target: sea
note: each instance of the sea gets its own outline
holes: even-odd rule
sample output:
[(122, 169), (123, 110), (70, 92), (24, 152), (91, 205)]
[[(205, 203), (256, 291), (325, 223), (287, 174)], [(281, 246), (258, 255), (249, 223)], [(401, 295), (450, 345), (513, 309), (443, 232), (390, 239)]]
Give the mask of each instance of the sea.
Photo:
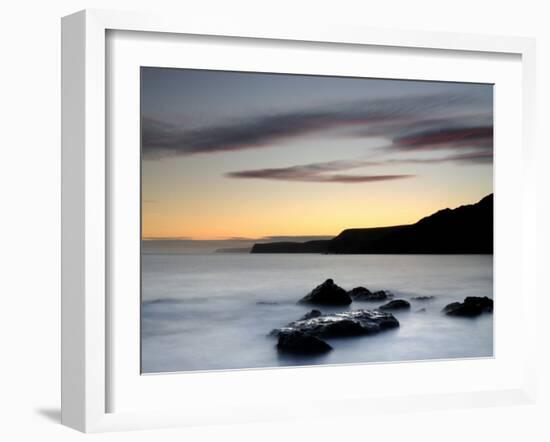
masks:
[[(344, 255), (220, 253), (208, 252), (182, 253), (157, 247), (148, 249), (145, 245), (142, 255), (141, 332), (141, 373), (152, 373), (308, 366), (324, 364), (388, 363), (442, 359), (493, 357), (493, 314), (484, 314), (475, 318), (450, 317), (443, 314), (441, 309), (449, 303), (462, 300), (468, 296), (487, 296), (493, 298), (493, 255)], [(334, 350), (320, 356), (295, 356), (279, 353), (276, 348), (276, 338), (269, 336), (270, 331), (298, 319), (313, 308), (296, 302), (328, 278), (347, 290), (361, 285), (371, 290), (389, 290), (399, 299), (407, 299), (411, 304), (410, 311), (394, 311), (401, 327), (368, 336), (327, 340)], [(315, 307), (326, 313), (358, 309), (377, 309), (383, 302), (356, 302), (346, 307)], [(412, 300), (419, 296), (433, 296), (432, 300)]]

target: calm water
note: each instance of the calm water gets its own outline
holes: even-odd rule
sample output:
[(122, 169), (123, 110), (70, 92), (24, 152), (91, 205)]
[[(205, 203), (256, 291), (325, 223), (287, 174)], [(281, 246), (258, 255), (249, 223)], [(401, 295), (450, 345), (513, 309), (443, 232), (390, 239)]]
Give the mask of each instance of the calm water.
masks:
[[(143, 254), (142, 307), (142, 369), (144, 373), (171, 371), (272, 367), (294, 365), (331, 364), (493, 356), (493, 316), (488, 314), (473, 319), (446, 317), (440, 310), (451, 301), (462, 301), (465, 296), (492, 296), (492, 256), (464, 255), (263, 255), (210, 253), (197, 255), (175, 254)], [(420, 295), (432, 295), (436, 297), (433, 301), (411, 301), (411, 312), (394, 312), (402, 326), (374, 336), (327, 340), (334, 350), (320, 357), (291, 357), (279, 355), (275, 347), (276, 339), (268, 336), (269, 331), (297, 319), (313, 307), (295, 304), (298, 300), (327, 278), (333, 278), (337, 284), (347, 289), (362, 285), (372, 290), (387, 289), (403, 300)], [(347, 308), (319, 308), (323, 312), (378, 307), (381, 303), (354, 302)]]

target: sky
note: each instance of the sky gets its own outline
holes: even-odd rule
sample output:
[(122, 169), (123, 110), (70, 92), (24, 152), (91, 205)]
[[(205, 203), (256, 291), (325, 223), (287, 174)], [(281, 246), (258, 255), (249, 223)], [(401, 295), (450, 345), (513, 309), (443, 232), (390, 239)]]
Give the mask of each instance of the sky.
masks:
[(412, 223), (438, 210), (476, 202), (493, 191), (493, 85), (478, 84), (259, 73), (141, 67), (142, 224), (142, 237), (196, 240), (236, 240), (272, 237), (334, 236), (346, 228), (386, 226)]

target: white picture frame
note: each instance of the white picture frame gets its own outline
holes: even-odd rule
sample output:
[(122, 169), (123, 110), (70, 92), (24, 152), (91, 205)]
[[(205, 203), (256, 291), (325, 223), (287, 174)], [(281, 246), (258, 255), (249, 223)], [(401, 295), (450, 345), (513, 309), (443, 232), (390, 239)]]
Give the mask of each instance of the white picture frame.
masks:
[[(518, 241), (521, 279), (515, 281), (521, 292), (521, 305), (536, 304), (535, 267), (535, 180), (529, 173), (535, 161), (534, 109), (535, 105), (535, 44), (533, 39), (408, 31), (393, 31), (307, 24), (300, 28), (278, 23), (222, 23), (190, 17), (167, 17), (148, 14), (87, 10), (62, 18), (62, 386), (62, 423), (78, 430), (88, 432), (278, 419), (292, 417), (333, 416), (336, 403), (339, 414), (364, 414), (374, 410), (395, 411), (417, 408), (449, 408), (533, 402), (536, 393), (534, 340), (536, 325), (533, 321), (523, 324), (524, 351), (520, 357), (521, 375), (509, 385), (451, 393), (435, 390), (425, 394), (404, 394), (395, 388), (374, 401), (367, 396), (330, 396), (325, 399), (311, 398), (307, 412), (300, 403), (295, 407), (275, 401), (270, 407), (264, 404), (254, 407), (254, 387), (266, 382), (267, 376), (304, 377), (303, 372), (288, 370), (273, 370), (212, 373), (202, 380), (206, 384), (217, 378), (223, 392), (224, 381), (232, 377), (242, 383), (245, 377), (254, 377), (246, 398), (226, 400), (232, 407), (229, 413), (207, 408), (169, 410), (153, 405), (150, 410), (113, 411), (109, 404), (109, 392), (115, 387), (109, 374), (114, 360), (109, 338), (113, 318), (109, 298), (109, 243), (112, 239), (107, 220), (112, 206), (109, 184), (106, 122), (108, 118), (106, 69), (108, 52), (106, 41), (108, 31), (149, 32), (176, 35), (217, 36), (223, 38), (267, 39), (275, 41), (374, 46), (381, 48), (425, 49), (474, 53), (480, 58), (487, 54), (507, 54), (517, 56), (521, 64), (521, 149), (516, 149), (523, 162), (518, 172), (523, 185), (513, 201), (522, 203), (518, 217)], [(175, 384), (177, 378), (163, 375), (165, 388)], [(346, 370), (356, 376), (362, 368), (359, 364)], [(323, 374), (330, 377), (330, 371), (325, 370)]]

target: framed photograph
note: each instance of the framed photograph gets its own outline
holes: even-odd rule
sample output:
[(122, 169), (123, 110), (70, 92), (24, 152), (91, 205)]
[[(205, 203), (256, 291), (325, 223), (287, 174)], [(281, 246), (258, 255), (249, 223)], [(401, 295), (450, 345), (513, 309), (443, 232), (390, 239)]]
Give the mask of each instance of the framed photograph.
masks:
[(534, 182), (527, 171), (534, 160), (534, 43), (531, 39), (313, 26), (294, 28), (272, 24), (226, 23), (102, 11), (85, 11), (63, 18), (62, 422), (85, 432), (345, 415), (424, 408), (451, 408), (532, 402), (535, 393), (534, 358), (535, 324), (526, 307), (537, 302), (534, 271)]

